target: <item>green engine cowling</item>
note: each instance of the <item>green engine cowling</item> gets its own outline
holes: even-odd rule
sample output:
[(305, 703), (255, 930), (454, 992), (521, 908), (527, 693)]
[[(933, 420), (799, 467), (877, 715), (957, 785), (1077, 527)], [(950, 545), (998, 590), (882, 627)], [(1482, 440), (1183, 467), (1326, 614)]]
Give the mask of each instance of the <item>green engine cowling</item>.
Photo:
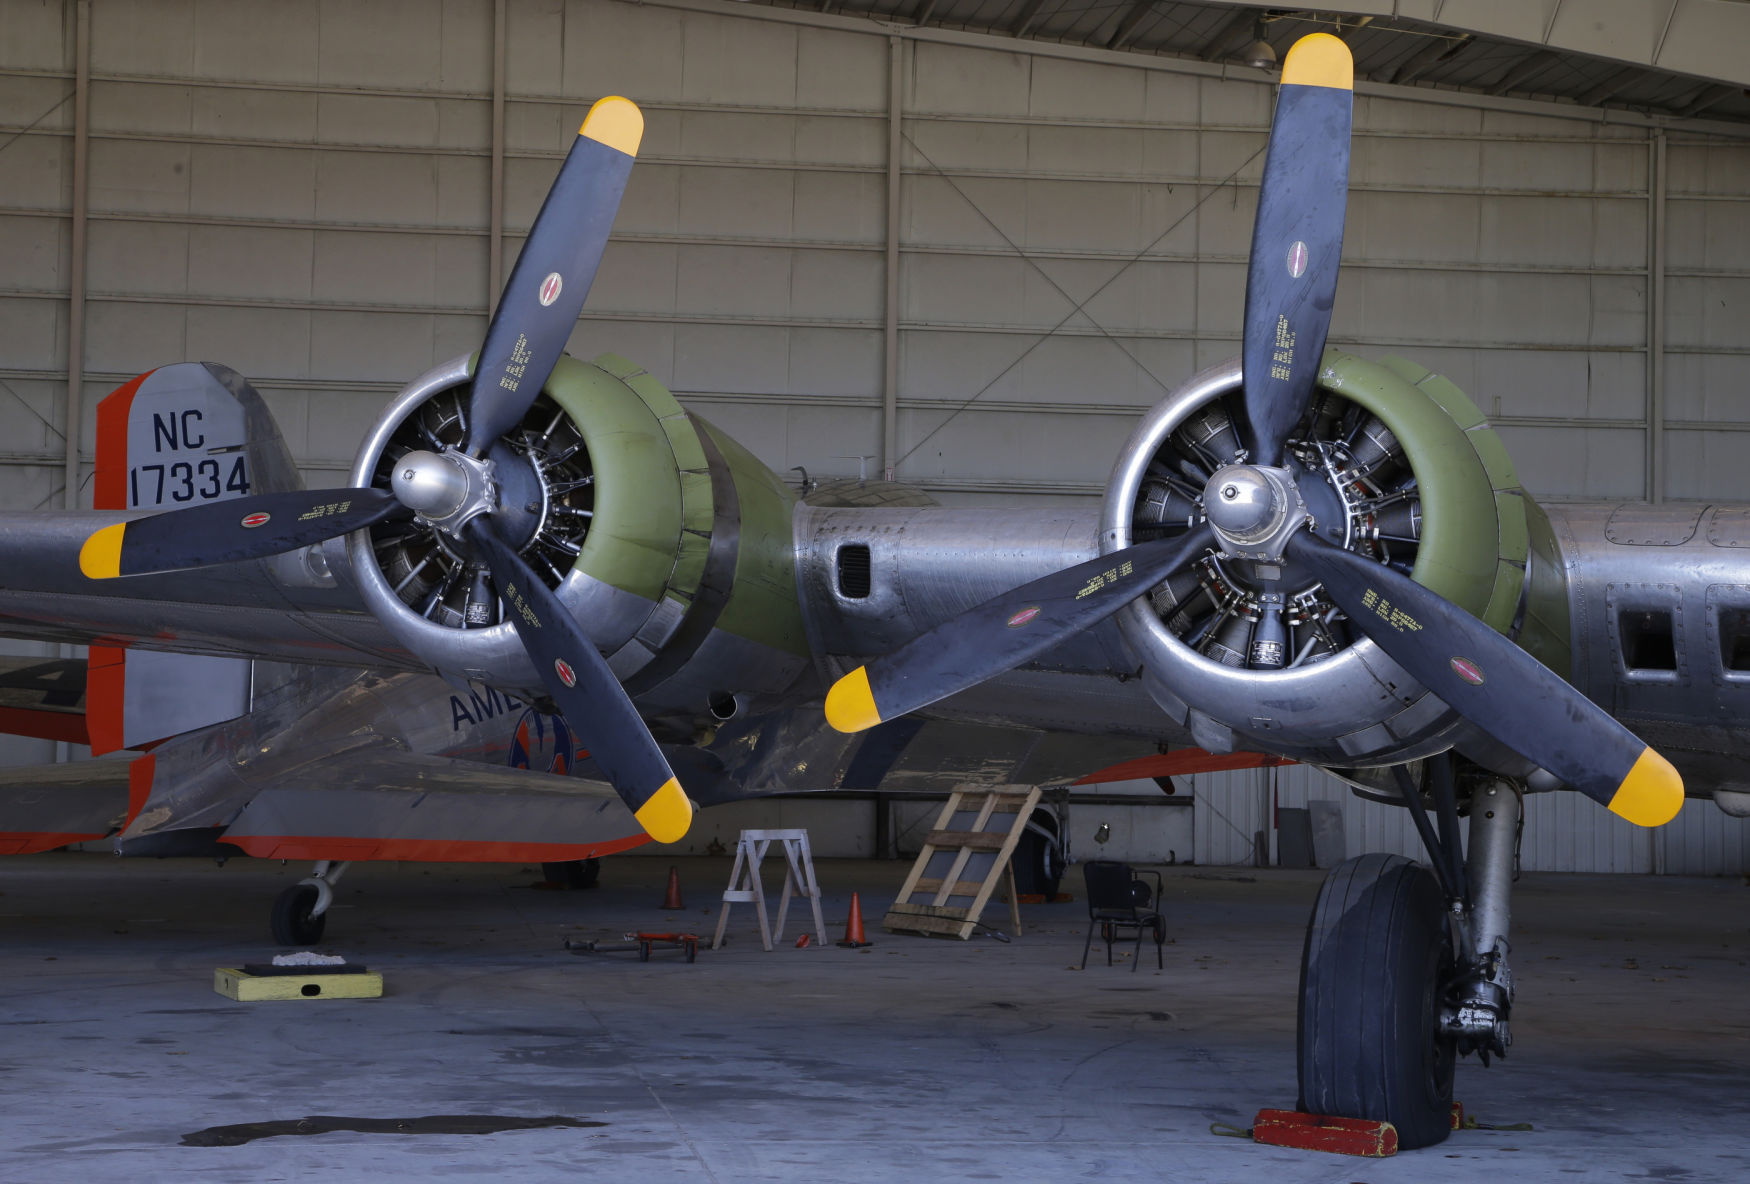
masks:
[[(718, 429), (682, 408), (658, 380), (624, 358), (605, 354), (590, 364), (563, 356), (525, 419), (492, 449), (503, 504), (521, 507), (516, 514), (503, 514), (525, 559), (548, 579), (630, 693), (653, 716), (728, 718), (746, 697), (783, 691), (806, 667), (808, 650), (796, 593), (791, 519), (796, 497), (773, 472)], [(434, 536), (379, 530), (372, 564), (353, 563), (368, 604), (410, 649), (436, 667), (499, 683), (538, 685), (511, 625), (497, 619), (496, 599), (470, 588), (477, 582), (468, 556), (455, 554)], [(459, 359), (411, 383), (386, 413), (354, 467), (383, 484), (400, 450), (459, 442), (471, 359)]]
[[(1447, 380), (1400, 358), (1374, 363), (1330, 348), (1308, 416), (1291, 436), (1291, 467), (1310, 511), (1322, 523), (1345, 522), (1350, 546), (1393, 565), (1503, 633), (1538, 633), (1542, 648), (1554, 649), (1552, 622), (1524, 613), (1529, 561), (1552, 550), (1547, 521), (1521, 490), (1505, 449), (1474, 403)], [(1256, 664), (1248, 646), (1262, 574), (1243, 561), (1213, 557), (1174, 577), (1151, 598), (1121, 610), (1118, 623), (1157, 702), (1211, 752), (1254, 747), (1313, 763), (1348, 767), (1399, 763), (1455, 745), (1487, 749), (1491, 743), (1411, 680), (1343, 619), (1315, 582), (1286, 573), (1281, 586), (1292, 588), (1285, 665)], [(1137, 428), (1114, 470), (1103, 511), (1102, 550), (1112, 551), (1196, 512), (1188, 499), (1201, 489), (1194, 476), (1239, 459), (1240, 374), (1237, 360), (1202, 372), (1152, 410)]]

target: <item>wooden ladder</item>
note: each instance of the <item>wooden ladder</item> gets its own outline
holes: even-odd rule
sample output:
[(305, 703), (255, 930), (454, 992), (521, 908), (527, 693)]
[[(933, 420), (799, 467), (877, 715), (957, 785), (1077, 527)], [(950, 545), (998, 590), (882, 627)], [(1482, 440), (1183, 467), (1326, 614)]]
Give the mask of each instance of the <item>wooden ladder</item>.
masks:
[(882, 922), (888, 932), (909, 932), (969, 939), (999, 879), (1005, 880), (1012, 933), (1018, 937), (1022, 930), (1010, 859), (1041, 792), (1037, 787), (1016, 785), (980, 785), (960, 787), (950, 794), (896, 900)]

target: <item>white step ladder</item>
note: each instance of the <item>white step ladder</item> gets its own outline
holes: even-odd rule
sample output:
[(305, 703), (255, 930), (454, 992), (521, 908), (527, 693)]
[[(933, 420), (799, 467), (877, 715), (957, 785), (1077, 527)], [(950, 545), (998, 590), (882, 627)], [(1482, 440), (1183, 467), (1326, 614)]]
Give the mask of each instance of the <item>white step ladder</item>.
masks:
[[(801, 897), (809, 898), (818, 942), (824, 946), (827, 940), (820, 902), (820, 893), (813, 866), (807, 831), (803, 829), (745, 829), (741, 831), (729, 885), (722, 896), (723, 904), (711, 947), (714, 951), (722, 946), (731, 906), (736, 903), (755, 904), (763, 947), (768, 952), (781, 939), (791, 899)], [(759, 870), (760, 863), (773, 843), (781, 843), (786, 861), (785, 883), (775, 923), (768, 928), (768, 916)]]

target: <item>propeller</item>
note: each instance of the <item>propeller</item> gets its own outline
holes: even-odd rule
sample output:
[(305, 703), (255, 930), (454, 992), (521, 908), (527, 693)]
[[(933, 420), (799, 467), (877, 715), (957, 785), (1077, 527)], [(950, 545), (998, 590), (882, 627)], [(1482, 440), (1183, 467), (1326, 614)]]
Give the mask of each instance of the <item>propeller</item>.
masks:
[(391, 520), (416, 516), (465, 545), (483, 562), (540, 677), (571, 726), (654, 840), (676, 842), (689, 827), (693, 807), (617, 679), (577, 623), (497, 530), (497, 486), (487, 452), (524, 417), (563, 351), (596, 273), (641, 140), (644, 118), (635, 103), (611, 96), (592, 106), (531, 229), (488, 327), (466, 404), (464, 448), (442, 452), (413, 452), (397, 460), (390, 491), (357, 487), (249, 496), (112, 524), (90, 535), (81, 549), (81, 569), (88, 578), (101, 579), (263, 558)]
[[(1683, 802), (1682, 780), (1667, 761), (1547, 668), (1473, 616), (1395, 570), (1319, 538), (1283, 458), (1289, 433), (1301, 421), (1313, 392), (1333, 308), (1345, 213), (1352, 107), (1353, 62), (1346, 46), (1334, 36), (1316, 33), (1299, 40), (1287, 55), (1266, 157), (1249, 262), (1242, 351), (1246, 448), (1243, 463), (1217, 468), (1202, 491), (1203, 522), (1177, 537), (1141, 543), (1044, 577), (975, 607), (836, 681), (826, 699), (826, 718), (840, 731), (856, 731), (922, 707), (1004, 672), (1108, 617), (1210, 551), (1261, 561), (1273, 571), (1286, 561), (1318, 579), (1355, 626), (1439, 699), (1482, 730), (1625, 818), (1647, 827), (1670, 821)], [(1281, 584), (1267, 582), (1259, 631), (1281, 651)]]
[(1004, 672), (1032, 658), (1068, 636), (1103, 620), (1124, 604), (1147, 592), (1214, 542), (1214, 532), (1201, 525), (1180, 538), (1153, 541), (1054, 572), (990, 600), (931, 629), (871, 665), (858, 668), (834, 684), (824, 705), (829, 723), (842, 732), (856, 732), (917, 709)]

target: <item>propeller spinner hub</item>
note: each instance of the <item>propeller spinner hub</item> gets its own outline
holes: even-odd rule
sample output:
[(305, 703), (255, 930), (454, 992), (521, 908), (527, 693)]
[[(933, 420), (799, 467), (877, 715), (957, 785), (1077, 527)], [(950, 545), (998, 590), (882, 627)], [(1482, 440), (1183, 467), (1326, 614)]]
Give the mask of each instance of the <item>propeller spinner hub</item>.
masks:
[(1207, 519), (1217, 533), (1226, 554), (1239, 558), (1274, 561), (1280, 559), (1289, 535), (1307, 519), (1307, 512), (1291, 473), (1285, 468), (1237, 465), (1220, 468), (1205, 486), (1203, 503)]
[(391, 477), (391, 485), (396, 498), (426, 521), (451, 534), (457, 533), (465, 522), (493, 507), (496, 489), (490, 462), (480, 461), (460, 451), (452, 450), (442, 453), (411, 451), (396, 462)]
[(1204, 505), (1209, 522), (1225, 535), (1236, 538), (1253, 539), (1266, 534), (1280, 513), (1281, 501), (1274, 486), (1260, 470), (1247, 466), (1230, 466), (1219, 471), (1206, 487)]

